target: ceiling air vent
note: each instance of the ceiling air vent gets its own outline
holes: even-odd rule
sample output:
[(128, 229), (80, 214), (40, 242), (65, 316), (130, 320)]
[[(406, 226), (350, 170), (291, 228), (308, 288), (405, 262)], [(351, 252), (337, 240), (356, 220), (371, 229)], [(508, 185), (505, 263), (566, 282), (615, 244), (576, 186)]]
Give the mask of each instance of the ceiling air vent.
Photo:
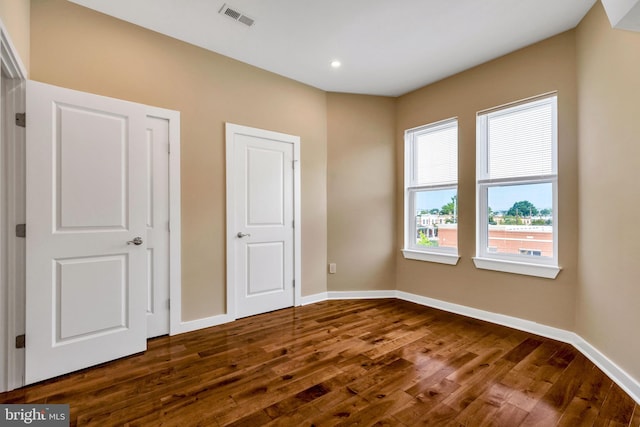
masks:
[(249, 27), (254, 24), (254, 19), (251, 18), (231, 7), (226, 4), (225, 3), (219, 11), (219, 13), (228, 17)]

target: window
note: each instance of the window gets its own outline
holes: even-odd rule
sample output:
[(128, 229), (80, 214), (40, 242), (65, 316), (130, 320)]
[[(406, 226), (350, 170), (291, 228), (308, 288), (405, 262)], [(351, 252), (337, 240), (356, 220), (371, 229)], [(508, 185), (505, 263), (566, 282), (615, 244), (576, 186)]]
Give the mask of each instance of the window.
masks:
[(450, 264), (456, 264), (458, 260), (457, 251), (457, 213), (458, 137), (457, 118), (439, 122), (405, 131), (405, 241), (403, 253), (406, 258)]
[(559, 271), (557, 261), (557, 95), (549, 95), (477, 114), (477, 206), (478, 218), (477, 255), (474, 260), (476, 267), (551, 278), (555, 278)]

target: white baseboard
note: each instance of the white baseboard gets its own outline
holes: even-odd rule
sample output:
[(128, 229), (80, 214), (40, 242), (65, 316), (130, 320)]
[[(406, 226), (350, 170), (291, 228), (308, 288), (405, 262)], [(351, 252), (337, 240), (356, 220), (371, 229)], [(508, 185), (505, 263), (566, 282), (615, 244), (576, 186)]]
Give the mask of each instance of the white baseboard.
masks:
[(370, 299), (393, 298), (397, 298), (396, 290), (373, 290), (371, 291), (332, 291), (328, 292), (328, 299), (332, 300), (357, 299)]
[(301, 297), (301, 304), (302, 306), (320, 302), (327, 300), (328, 298), (327, 292), (321, 292), (323, 293), (314, 294), (306, 296)]
[(379, 291), (332, 291), (315, 294), (302, 297), (302, 301), (301, 305), (305, 305), (330, 300), (364, 299), (396, 298), (396, 290), (381, 290)]
[(181, 322), (176, 329), (171, 331), (171, 335), (175, 335), (183, 333), (190, 332), (198, 330), (231, 322), (231, 321), (236, 320), (228, 314), (222, 314), (218, 315), (209, 317), (190, 321), (185, 321)]

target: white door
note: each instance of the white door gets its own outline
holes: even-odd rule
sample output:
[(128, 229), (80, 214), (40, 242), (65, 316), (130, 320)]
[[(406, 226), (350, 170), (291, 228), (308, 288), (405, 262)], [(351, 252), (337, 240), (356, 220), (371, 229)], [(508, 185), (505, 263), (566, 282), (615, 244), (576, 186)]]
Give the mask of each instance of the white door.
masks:
[(169, 330), (169, 191), (169, 119), (149, 116), (146, 120), (146, 157), (145, 161), (146, 183), (146, 225), (147, 293), (146, 305), (147, 321), (147, 338), (168, 334)]
[(27, 384), (145, 350), (146, 346), (147, 264), (146, 238), (145, 113), (144, 106), (29, 81), (27, 85), (27, 181), (26, 304), (26, 335), (25, 380)]
[(227, 124), (227, 153), (233, 157), (228, 160), (228, 191), (233, 193), (228, 195), (228, 260), (231, 264), (228, 268), (230, 292), (235, 294), (235, 316), (239, 318), (283, 308), (294, 306), (294, 177), (295, 157), (294, 142), (300, 138), (262, 130)]

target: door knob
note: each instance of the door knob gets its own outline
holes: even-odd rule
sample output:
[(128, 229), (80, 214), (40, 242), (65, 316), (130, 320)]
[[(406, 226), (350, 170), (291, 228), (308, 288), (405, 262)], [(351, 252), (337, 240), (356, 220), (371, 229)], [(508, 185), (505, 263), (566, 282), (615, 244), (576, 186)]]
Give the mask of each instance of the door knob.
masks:
[(136, 237), (132, 239), (134, 240), (128, 241), (127, 240), (127, 245), (133, 244), (137, 246), (142, 244), (143, 242), (142, 238), (140, 237)]
[(237, 235), (238, 238), (250, 237), (251, 236), (250, 233), (246, 233), (238, 232)]

